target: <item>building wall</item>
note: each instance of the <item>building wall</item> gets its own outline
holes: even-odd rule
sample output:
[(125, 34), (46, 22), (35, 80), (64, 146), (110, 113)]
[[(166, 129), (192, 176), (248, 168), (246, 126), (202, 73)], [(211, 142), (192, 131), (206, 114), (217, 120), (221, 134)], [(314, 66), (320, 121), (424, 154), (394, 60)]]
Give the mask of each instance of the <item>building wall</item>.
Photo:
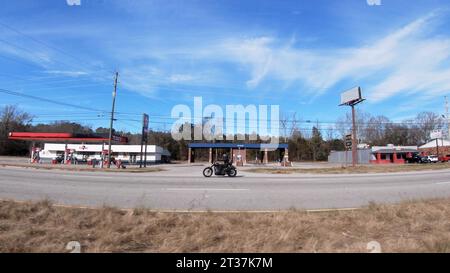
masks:
[(432, 140), (425, 144), (419, 147), (419, 151), (425, 155), (437, 155), (437, 151), (436, 146), (438, 146), (439, 154), (440, 155), (450, 155), (450, 140), (440, 139), (438, 141), (434, 140)]
[[(437, 151), (436, 147), (432, 148), (419, 148), (419, 151), (425, 155), (437, 155)], [(450, 155), (450, 146), (443, 147), (439, 146), (439, 155)]]
[(372, 152), (372, 159), (369, 163), (376, 164), (405, 164), (409, 153), (406, 152), (390, 153)]
[(247, 161), (246, 156), (246, 149), (233, 149), (232, 158), (233, 163), (235, 163), (235, 165), (238, 161), (238, 155), (240, 155), (241, 156), (241, 160), (243, 164), (246, 164)]
[[(341, 164), (351, 164), (352, 162), (352, 152), (350, 151), (347, 152), (343, 151), (332, 151), (329, 156), (328, 158), (328, 162), (330, 163)], [(369, 149), (364, 149), (362, 150), (358, 150), (358, 164), (369, 164), (371, 159), (371, 150)], [(347, 154), (347, 163), (346, 160), (346, 152)]]
[[(102, 144), (67, 144), (67, 149), (73, 149), (77, 151), (85, 151), (102, 152)], [(112, 151), (115, 152), (140, 153), (141, 145), (112, 145)], [(55, 150), (64, 151), (65, 147), (65, 143), (44, 143), (44, 150)], [(147, 153), (163, 153), (163, 149), (161, 147), (154, 145), (147, 145)], [(108, 149), (108, 144), (104, 144), (104, 149)]]
[[(102, 149), (107, 150), (109, 145), (93, 144), (67, 144), (67, 149), (74, 150), (74, 157), (80, 160), (84, 154), (88, 154), (88, 160), (94, 159), (101, 160)], [(140, 162), (140, 152), (141, 148), (140, 145), (112, 145), (111, 150), (116, 159), (126, 162), (133, 161)], [(59, 155), (64, 154), (66, 148), (66, 144), (56, 143), (44, 143), (44, 149), (38, 153), (42, 161), (50, 161)], [(158, 146), (154, 145), (147, 145), (147, 162), (160, 162), (163, 156), (170, 156), (170, 153)]]

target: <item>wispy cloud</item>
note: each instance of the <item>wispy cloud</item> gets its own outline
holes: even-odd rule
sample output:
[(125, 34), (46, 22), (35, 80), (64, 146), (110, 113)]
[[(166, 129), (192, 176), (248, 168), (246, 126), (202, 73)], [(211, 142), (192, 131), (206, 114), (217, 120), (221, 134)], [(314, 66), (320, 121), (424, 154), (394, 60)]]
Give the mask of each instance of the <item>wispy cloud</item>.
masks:
[(436, 15), (431, 14), (417, 20), (368, 44), (353, 48), (333, 48), (325, 50), (305, 49), (293, 48), (289, 42), (284, 43), (272, 37), (263, 37), (243, 40), (230, 40), (224, 43), (222, 51), (229, 54), (229, 58), (247, 68), (251, 77), (246, 84), (251, 87), (256, 87), (260, 85), (266, 80), (277, 80), (298, 84), (298, 88), (307, 93), (322, 94), (328, 91), (344, 80), (349, 80), (355, 83), (368, 82), (373, 84), (366, 84), (367, 94), (372, 102), (379, 102), (404, 92), (412, 93), (423, 92), (430, 94), (441, 92), (450, 88), (450, 67), (445, 63), (450, 57), (450, 37), (432, 36), (428, 34), (434, 30), (432, 22)]
[(33, 50), (15, 44), (5, 40), (0, 40), (0, 53), (4, 55), (8, 56), (20, 61), (24, 61), (35, 64), (42, 67), (49, 67), (52, 63), (52, 59), (49, 53), (45, 51), (33, 49)]
[(151, 79), (156, 79), (161, 78), (162, 74), (160, 70), (154, 66), (148, 65), (143, 65), (135, 67), (130, 67), (122, 69), (120, 75), (120, 81), (122, 86), (127, 89), (138, 93), (144, 96), (150, 97), (154, 96), (156, 89), (157, 84)]
[(88, 75), (88, 73), (84, 71), (73, 71), (55, 70), (48, 70), (43, 72), (47, 74), (58, 75), (72, 77), (78, 77), (86, 75)]
[(194, 76), (187, 74), (174, 74), (169, 76), (169, 81), (172, 83), (181, 83), (190, 82), (194, 80)]
[[(421, 93), (430, 96), (450, 89), (450, 67), (447, 63), (450, 55), (450, 37), (433, 35), (435, 19), (439, 19), (440, 14), (430, 14), (416, 20), (396, 30), (389, 30), (384, 36), (372, 37), (368, 33), (366, 43), (351, 47), (337, 47), (329, 44), (324, 48), (313, 48), (311, 43), (304, 44), (292, 38), (280, 38), (274, 34), (262, 36), (231, 36), (227, 33), (220, 37), (205, 38), (200, 42), (189, 39), (181, 41), (170, 39), (156, 39), (151, 36), (135, 34), (134, 39), (127, 39), (126, 43), (119, 39), (109, 39), (106, 43), (99, 42), (97, 46), (102, 49), (102, 56), (119, 68), (121, 83), (125, 88), (145, 96), (154, 97), (161, 87), (189, 84), (201, 86), (209, 84), (232, 85), (226, 81), (233, 79), (245, 88), (257, 90), (268, 85), (281, 92), (286, 90), (299, 92), (311, 96), (319, 96), (336, 91), (337, 86), (343, 82), (362, 85), (369, 102), (377, 103), (398, 95)], [(45, 51), (26, 54), (15, 48), (2, 45), (0, 51), (41, 65), (47, 69), (44, 73), (70, 77), (84, 76), (88, 72), (75, 68), (79, 65), (70, 59), (66, 63), (77, 64), (72, 68), (65, 68), (52, 62), (54, 57)]]

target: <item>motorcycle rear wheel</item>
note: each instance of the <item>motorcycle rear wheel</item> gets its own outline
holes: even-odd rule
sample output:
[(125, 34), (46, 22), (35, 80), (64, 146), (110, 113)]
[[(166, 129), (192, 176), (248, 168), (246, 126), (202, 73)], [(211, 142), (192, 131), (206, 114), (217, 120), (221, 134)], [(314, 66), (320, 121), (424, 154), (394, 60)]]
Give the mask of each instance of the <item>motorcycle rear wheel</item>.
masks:
[(211, 177), (213, 173), (213, 169), (210, 167), (208, 167), (203, 170), (203, 175), (206, 177)]
[(228, 176), (231, 177), (235, 177), (237, 174), (237, 170), (235, 169), (231, 169), (230, 171), (229, 169)]

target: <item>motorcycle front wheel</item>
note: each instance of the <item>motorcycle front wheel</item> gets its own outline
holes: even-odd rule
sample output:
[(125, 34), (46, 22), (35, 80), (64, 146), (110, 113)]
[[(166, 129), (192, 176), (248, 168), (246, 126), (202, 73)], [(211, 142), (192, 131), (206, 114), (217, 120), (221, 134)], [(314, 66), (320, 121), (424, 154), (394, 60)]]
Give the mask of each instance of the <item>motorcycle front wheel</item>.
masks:
[(211, 177), (213, 173), (213, 169), (210, 167), (208, 167), (203, 170), (203, 175), (206, 177)]

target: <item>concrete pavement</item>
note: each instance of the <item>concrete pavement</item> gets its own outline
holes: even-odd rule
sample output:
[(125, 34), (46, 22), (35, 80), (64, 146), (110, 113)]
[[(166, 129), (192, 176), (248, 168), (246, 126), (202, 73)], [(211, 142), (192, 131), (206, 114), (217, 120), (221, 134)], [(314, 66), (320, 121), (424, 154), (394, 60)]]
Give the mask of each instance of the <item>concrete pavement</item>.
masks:
[(203, 178), (202, 173), (203, 166), (200, 164), (192, 166), (184, 165), (165, 167), (167, 171), (152, 173), (98, 173), (55, 170), (41, 170), (10, 167), (0, 167), (0, 199), (37, 200), (47, 198), (59, 204), (83, 206), (99, 206), (106, 205), (124, 208), (145, 207), (153, 209), (176, 210), (282, 210), (293, 208), (304, 209), (339, 208), (366, 206), (371, 200), (378, 203), (388, 203), (417, 198), (450, 197), (450, 170), (381, 174), (332, 175), (296, 174), (265, 174), (244, 172), (240, 168), (236, 178), (221, 177)]

